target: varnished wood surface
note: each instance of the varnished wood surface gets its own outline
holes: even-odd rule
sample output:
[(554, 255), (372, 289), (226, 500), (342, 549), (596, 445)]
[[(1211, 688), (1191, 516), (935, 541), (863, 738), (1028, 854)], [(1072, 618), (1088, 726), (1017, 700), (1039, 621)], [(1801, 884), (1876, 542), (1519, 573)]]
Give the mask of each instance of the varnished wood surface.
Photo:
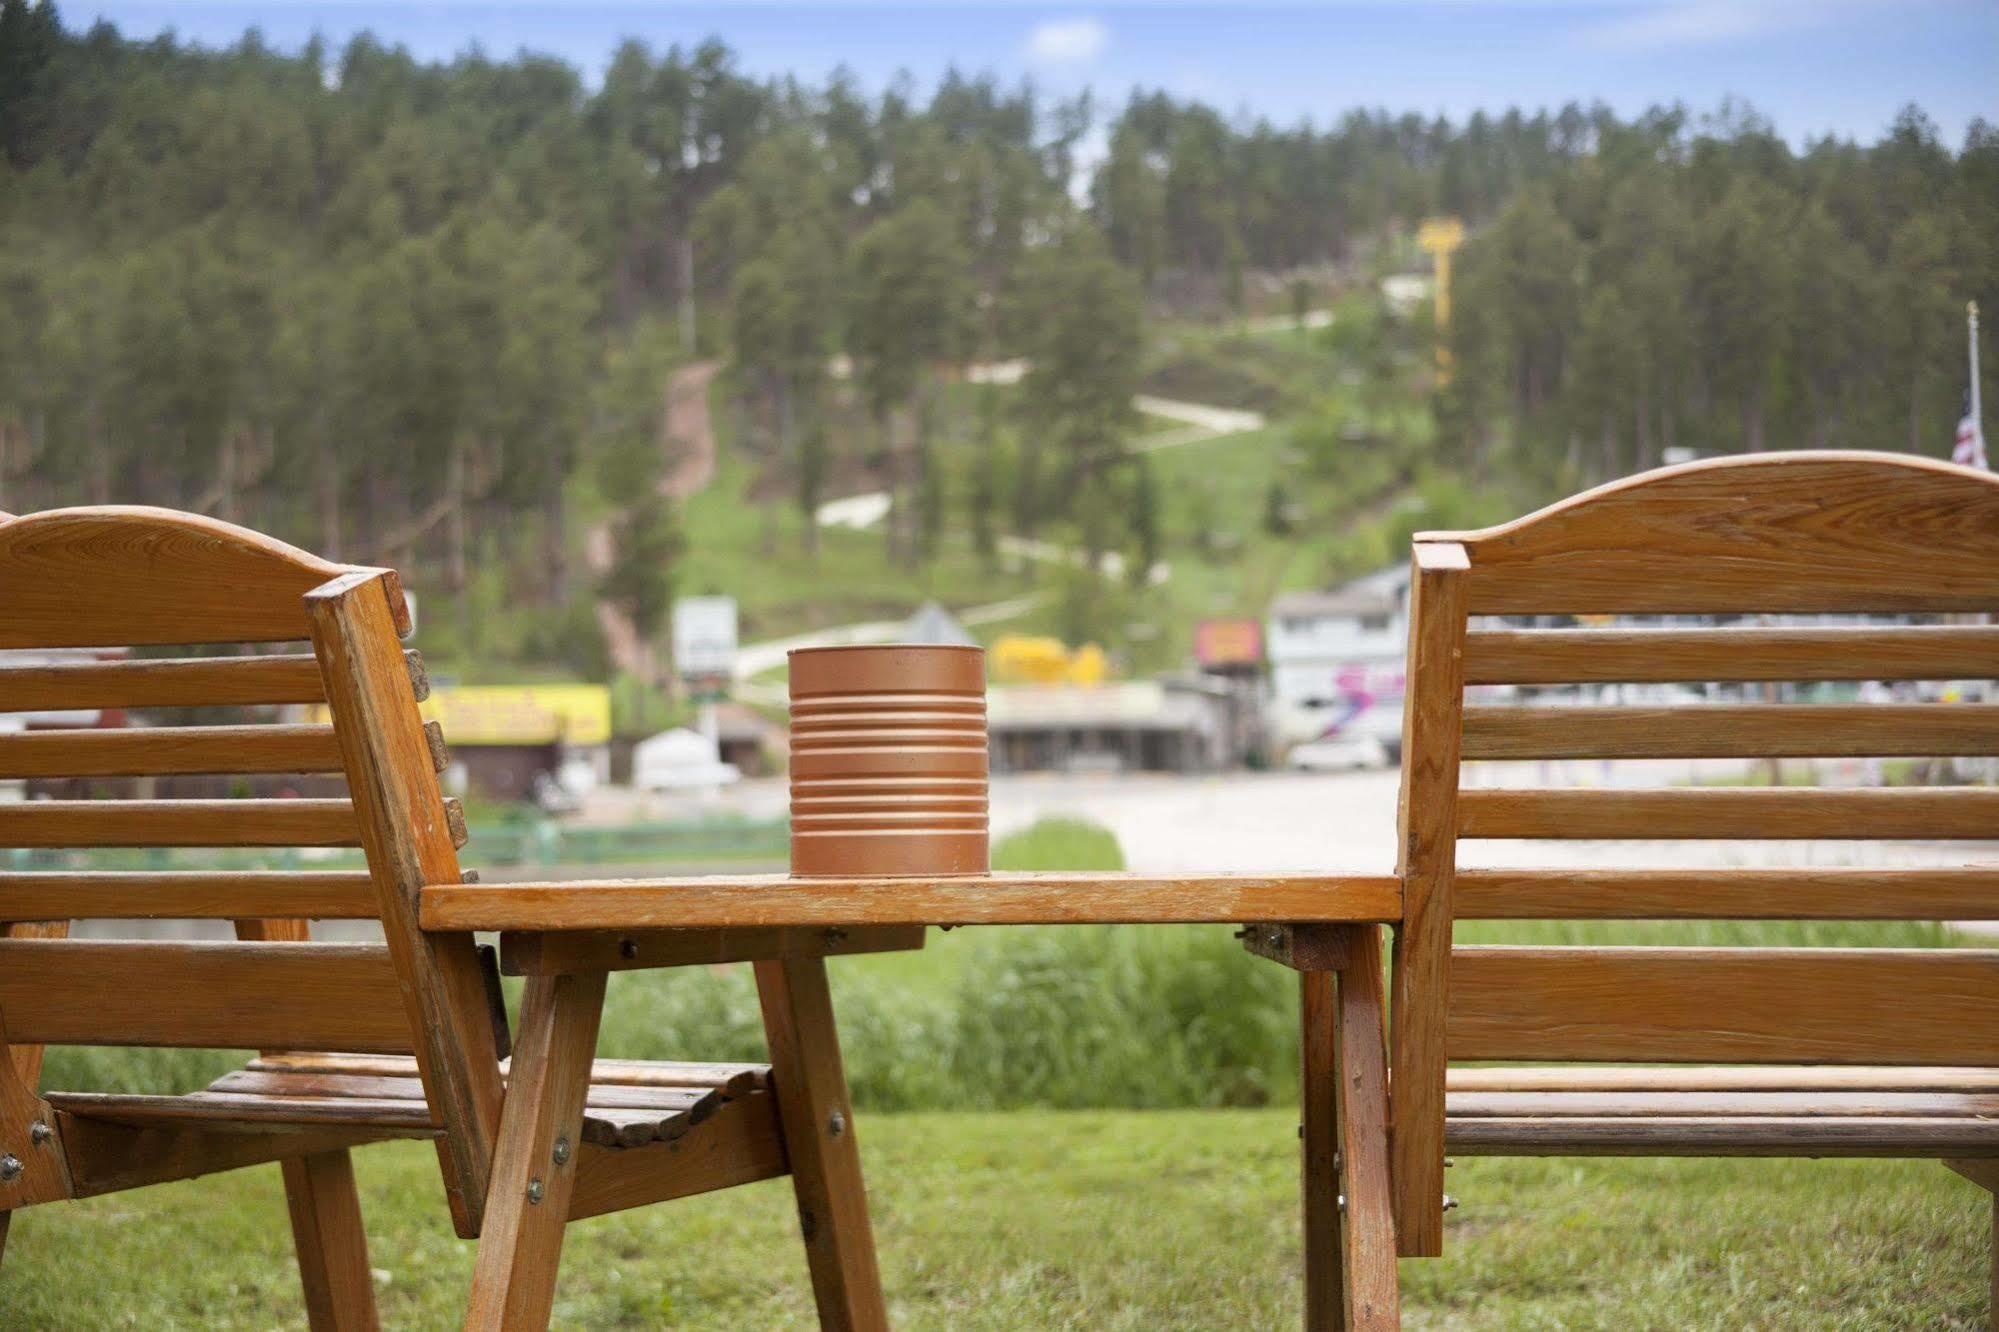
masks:
[(1462, 869), (1456, 875), (1455, 900), (1458, 919), (1729, 919), (1966, 920), (1999, 919), (1999, 863), (1917, 869), (1853, 867), (1641, 869)]
[(0, 920), (127, 918), (239, 919), (254, 918), (365, 919), (378, 915), (374, 887), (366, 871), (99, 871), (91, 872), (0, 872)]
[(732, 876), (469, 885), (435, 881), (422, 888), (422, 923), (425, 930), (591, 931), (666, 928), (956, 924), (1391, 921), (1400, 918), (1400, 883), (1391, 875), (1236, 875), (1170, 876), (1106, 873), (997, 873), (984, 877), (881, 879), (791, 879), (781, 876)]
[(10, 1038), (48, 1044), (158, 1045), (187, 1047), (364, 1050), (406, 1054), (412, 1047), (388, 954), (379, 944), (268, 944), (0, 939), (0, 1008)]
[(1478, 947), (1454, 950), (1448, 1037), (1453, 1058), (1472, 1060), (1831, 1063), (1836, 1064), (1999, 1065), (1999, 952), (1963, 949), (1540, 948)]
[(255, 705), (322, 702), (324, 695), (317, 661), (309, 654), (292, 653), (239, 657), (115, 660), (0, 667), (0, 711)]
[(352, 807), (345, 799), (221, 799), (213, 800), (58, 800), (0, 804), (0, 845), (29, 848), (89, 847), (354, 846), (360, 843)]
[(1820, 757), (1873, 756), (1986, 756), (1999, 754), (1999, 706), (1970, 704), (1749, 705), (1668, 707), (1568, 707), (1477, 706), (1465, 708), (1462, 755), (1465, 759)]
[(675, 1140), (632, 1149), (610, 1149), (587, 1143), (580, 1150), (569, 1214), (571, 1220), (783, 1176), (790, 1170), (772, 1094), (762, 1092), (726, 1100), (712, 1117)]
[(1799, 451), (1710, 460), (1652, 472), (1604, 485), (1507, 524), (1474, 532), (1419, 534), (1417, 542), (1450, 541), (1466, 547), (1473, 567), (1469, 607), (1474, 614), (1643, 613), (1981, 612), (1999, 609), (1999, 476), (1904, 454)]
[(1580, 788), (1479, 788), (1462, 791), (1457, 802), (1458, 836), (1466, 838), (1533, 839), (1825, 839), (1989, 840), (1999, 833), (1999, 788), (1755, 788), (1584, 789)]
[(286, 1160), (282, 1166), (289, 1214), (308, 1315), (312, 1332), (369, 1332), (379, 1326), (374, 1299), (374, 1287), (351, 1156), (345, 1149), (310, 1154)]
[(503, 971), (517, 975), (708, 965), (792, 956), (841, 956), (922, 948), (927, 930), (921, 925), (838, 927), (774, 926), (741, 928), (503, 933), (502, 938)]
[(455, 848), (465, 842), (463, 823), (442, 796), (393, 616), (400, 589), (384, 576), (356, 572), (312, 590), (305, 602), (351, 795), (400, 996), (433, 1107), (447, 1131), (442, 1159), (454, 1225), (463, 1236), (478, 1234), (501, 1111), (501, 1087), (486, 973), (469, 933), (425, 935), (417, 928), (418, 892), (422, 883), (462, 880)]
[[(562, 1244), (575, 1178), (588, 1079), (601, 1013), (606, 977), (599, 975), (538, 977), (529, 980), (523, 996), (518, 1049), (495, 1149), (491, 1181), (465, 1322), (466, 1332), (529, 1332), (548, 1327)], [(557, 1139), (566, 1140), (570, 1150), (556, 1153)]]
[(854, 1123), (823, 958), (791, 958), (755, 962), (754, 967), (772, 1068), (772, 1080), (820, 1325), (824, 1332), (886, 1332), (888, 1324)]
[[(54, 510), (23, 516), (0, 525), (0, 601), (8, 610), (0, 626), (0, 649), (302, 640), (309, 636), (302, 598), (315, 587), (349, 570), (269, 537), (210, 518), (157, 508), (107, 506)], [(410, 622), (398, 583), (393, 592), (398, 628), (407, 632)]]
[(1549, 684), (1602, 682), (1699, 683), (1710, 681), (1931, 680), (1999, 678), (1999, 626), (1884, 626), (1859, 628), (1819, 626), (1626, 629), (1474, 630), (1466, 640), (1465, 671), (1467, 684)]
[(1654, 1119), (1611, 1117), (1452, 1118), (1447, 1127), (1448, 1149), (1463, 1154), (1581, 1156), (1593, 1155), (1938, 1158), (1955, 1155), (1999, 1157), (1999, 1122), (1972, 1118), (1844, 1118), (1818, 1112), (1804, 1117), (1750, 1116), (1735, 1118), (1670, 1117)]
[(1396, 1082), (1396, 1130), (1392, 1146), (1398, 1248), (1405, 1256), (1436, 1256), (1442, 1246), (1443, 1110), (1446, 1051), (1443, 1009), (1449, 978), (1463, 686), (1462, 667), (1469, 577), (1465, 552), (1454, 544), (1438, 543), (1415, 548), (1409, 614), (1408, 689), (1404, 707), (1403, 780), (1398, 801), (1398, 867), (1405, 898), (1393, 945), (1391, 1056)]
[(1356, 1332), (1391, 1332), (1400, 1326), (1395, 1201), (1391, 1184), (1389, 1086), (1385, 1046), (1387, 1016), (1383, 997), (1380, 934), (1374, 926), (1350, 927), (1350, 958), (1338, 975), (1336, 1109), (1340, 1147), (1340, 1175), (1347, 1202), (1342, 1221), (1346, 1326)]
[(323, 725), (218, 726), (48, 730), (0, 734), (0, 779), (187, 774), (327, 773), (340, 771), (342, 757), (332, 727)]
[(1451, 1094), (1500, 1091), (1655, 1092), (1931, 1092), (1999, 1093), (1999, 1067), (1919, 1066), (1757, 1065), (1609, 1066), (1556, 1065), (1453, 1068), (1448, 1076)]

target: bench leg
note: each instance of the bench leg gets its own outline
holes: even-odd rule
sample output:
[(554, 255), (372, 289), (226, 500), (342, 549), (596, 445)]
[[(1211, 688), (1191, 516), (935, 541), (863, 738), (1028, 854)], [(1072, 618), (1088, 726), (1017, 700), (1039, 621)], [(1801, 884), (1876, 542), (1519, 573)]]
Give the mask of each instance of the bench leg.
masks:
[(772, 1079), (793, 1180), (801, 1230), (821, 1327), (836, 1332), (873, 1332), (888, 1326), (855, 1134), (823, 958), (809, 957), (755, 962), (755, 970), (772, 1065)]
[(1340, 972), (1301, 971), (1302, 1113), (1305, 1262), (1305, 1325), (1308, 1332), (1373, 1332), (1400, 1327), (1392, 1199), (1388, 1171), (1388, 1119), (1379, 933), (1375, 927), (1354, 927), (1346, 963)]
[(282, 1161), (288, 1207), (310, 1327), (316, 1332), (371, 1332), (379, 1326), (358, 1194), (349, 1151), (337, 1150)]
[(605, 990), (604, 973), (529, 978), (502, 1115), (465, 1327), (470, 1332), (520, 1332), (548, 1327), (560, 1253), (581, 1142), (581, 1127)]

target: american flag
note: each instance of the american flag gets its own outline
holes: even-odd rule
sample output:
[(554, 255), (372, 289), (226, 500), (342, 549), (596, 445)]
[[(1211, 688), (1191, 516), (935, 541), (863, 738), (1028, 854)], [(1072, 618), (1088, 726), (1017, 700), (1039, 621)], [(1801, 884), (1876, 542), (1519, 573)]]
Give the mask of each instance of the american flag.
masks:
[(1952, 452), (1952, 460), (1960, 464), (1984, 469), (1989, 467), (1980, 421), (1968, 409), (1958, 425)]

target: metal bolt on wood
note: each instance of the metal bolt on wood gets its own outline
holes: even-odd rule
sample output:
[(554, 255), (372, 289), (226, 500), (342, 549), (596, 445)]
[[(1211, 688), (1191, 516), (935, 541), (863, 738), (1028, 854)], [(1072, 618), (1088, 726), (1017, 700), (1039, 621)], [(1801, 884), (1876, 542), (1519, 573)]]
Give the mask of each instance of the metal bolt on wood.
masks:
[(525, 1193), (530, 1204), (539, 1204), (544, 1196), (544, 1188), (542, 1180), (538, 1177), (530, 1179)]
[(53, 1138), (53, 1131), (45, 1121), (37, 1119), (31, 1123), (30, 1132), (31, 1141), (38, 1146), (46, 1145)]
[(1457, 1209), (1458, 1205), (1458, 1201), (1451, 1195), (1445, 1194), (1442, 1199), (1442, 1210), (1446, 1212)]
[(639, 948), (637, 941), (632, 938), (623, 938), (619, 945), (620, 956), (624, 959), (631, 960), (638, 956)]
[(567, 1163), (571, 1155), (571, 1145), (568, 1136), (559, 1136), (554, 1142), (552, 1154), (553, 1160), (558, 1167)]
[(0, 1181), (12, 1181), (18, 1178), (23, 1172), (24, 1167), (19, 1159), (10, 1153), (0, 1156)]
[(846, 1118), (841, 1110), (833, 1110), (828, 1123), (828, 1129), (830, 1136), (837, 1139), (843, 1135), (846, 1124)]

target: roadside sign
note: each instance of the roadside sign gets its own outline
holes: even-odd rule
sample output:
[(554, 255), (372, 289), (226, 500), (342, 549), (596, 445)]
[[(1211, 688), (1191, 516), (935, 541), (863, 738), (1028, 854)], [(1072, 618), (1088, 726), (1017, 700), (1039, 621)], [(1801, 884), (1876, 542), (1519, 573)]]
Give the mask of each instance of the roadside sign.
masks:
[(676, 672), (684, 681), (712, 683), (718, 678), (724, 682), (733, 676), (737, 648), (738, 622), (736, 599), (726, 596), (682, 597), (675, 602), (672, 620), (674, 663)]

